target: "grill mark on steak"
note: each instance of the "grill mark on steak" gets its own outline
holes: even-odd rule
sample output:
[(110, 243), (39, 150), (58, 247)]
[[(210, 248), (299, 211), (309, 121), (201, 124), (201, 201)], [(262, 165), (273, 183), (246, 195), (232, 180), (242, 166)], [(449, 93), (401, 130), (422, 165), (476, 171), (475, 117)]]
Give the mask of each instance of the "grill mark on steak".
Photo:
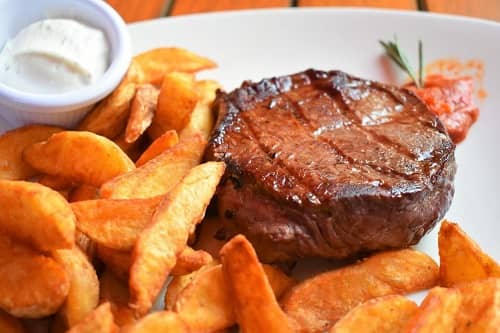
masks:
[[(453, 195), (453, 180), (455, 172), (454, 147), (438, 119), (411, 93), (406, 90), (352, 77), (342, 72), (322, 72), (310, 70), (299, 74), (263, 80), (257, 83), (245, 82), (239, 89), (227, 94), (219, 92), (213, 108), (219, 112), (213, 136), (205, 153), (208, 159), (222, 160), (227, 163), (226, 175), (218, 190), (218, 209), (228, 234), (243, 233), (252, 241), (261, 259), (268, 262), (309, 257), (346, 258), (370, 251), (414, 245), (447, 211)], [(401, 103), (403, 108), (395, 109)]]

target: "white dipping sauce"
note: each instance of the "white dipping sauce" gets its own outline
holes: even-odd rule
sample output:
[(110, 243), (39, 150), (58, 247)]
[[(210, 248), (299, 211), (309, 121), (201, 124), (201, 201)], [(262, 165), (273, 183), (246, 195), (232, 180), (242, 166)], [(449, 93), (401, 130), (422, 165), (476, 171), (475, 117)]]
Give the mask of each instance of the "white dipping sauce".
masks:
[(23, 29), (12, 39), (8, 40), (0, 54), (0, 82), (14, 89), (32, 93), (53, 94), (68, 92), (91, 84), (101, 77), (109, 66), (110, 48), (105, 34), (100, 30), (93, 28), (71, 19), (46, 19), (31, 24)]

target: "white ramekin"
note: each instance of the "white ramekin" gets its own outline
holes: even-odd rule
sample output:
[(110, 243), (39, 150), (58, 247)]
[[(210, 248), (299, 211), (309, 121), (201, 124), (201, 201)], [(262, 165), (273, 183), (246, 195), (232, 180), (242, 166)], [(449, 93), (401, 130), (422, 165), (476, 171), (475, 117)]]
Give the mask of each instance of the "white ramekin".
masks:
[(126, 25), (122, 19), (104, 0), (0, 0), (0, 20), (2, 27), (0, 31), (0, 50), (8, 39), (14, 37), (21, 29), (38, 20), (50, 18), (68, 18), (77, 20), (104, 31), (110, 44), (110, 65), (102, 77), (93, 84), (78, 90), (59, 94), (42, 94), (28, 93), (13, 89), (4, 84), (0, 83), (0, 116), (8, 122), (9, 127), (16, 127), (31, 123), (40, 123), (56, 125), (68, 128), (73, 126), (91, 109), (94, 104), (107, 95), (117, 86), (126, 72), (131, 60), (131, 44)]

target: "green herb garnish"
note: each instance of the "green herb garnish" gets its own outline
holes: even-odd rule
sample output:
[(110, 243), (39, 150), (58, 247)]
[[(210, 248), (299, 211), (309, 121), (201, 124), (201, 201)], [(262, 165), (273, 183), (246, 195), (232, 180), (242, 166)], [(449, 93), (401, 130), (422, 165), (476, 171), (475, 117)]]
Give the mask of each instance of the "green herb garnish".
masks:
[(422, 42), (423, 41), (419, 40), (418, 45), (418, 77), (415, 73), (413, 69), (406, 56), (400, 47), (398, 43), (397, 37), (395, 36), (393, 41), (379, 41), (385, 50), (386, 54), (403, 70), (406, 72), (418, 88), (423, 87), (423, 49)]

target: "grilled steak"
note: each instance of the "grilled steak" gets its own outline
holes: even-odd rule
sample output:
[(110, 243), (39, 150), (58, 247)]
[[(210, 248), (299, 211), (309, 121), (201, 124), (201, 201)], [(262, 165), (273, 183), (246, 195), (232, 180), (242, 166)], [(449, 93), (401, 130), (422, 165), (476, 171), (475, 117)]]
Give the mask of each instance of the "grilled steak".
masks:
[(376, 250), (405, 247), (415, 243), (442, 218), (449, 207), (454, 193), (453, 182), (456, 169), (453, 144), (441, 123), (413, 93), (405, 89), (353, 77), (340, 71), (328, 72), (310, 70), (297, 74), (263, 80), (257, 83), (246, 82), (239, 88), (229, 93), (219, 92), (214, 107), (218, 115), (218, 122), (206, 152), (207, 159), (224, 161), (228, 164), (225, 178), (218, 191), (217, 206), (229, 234), (243, 233), (251, 240), (261, 259), (266, 262), (293, 260), (306, 257), (345, 258)]

